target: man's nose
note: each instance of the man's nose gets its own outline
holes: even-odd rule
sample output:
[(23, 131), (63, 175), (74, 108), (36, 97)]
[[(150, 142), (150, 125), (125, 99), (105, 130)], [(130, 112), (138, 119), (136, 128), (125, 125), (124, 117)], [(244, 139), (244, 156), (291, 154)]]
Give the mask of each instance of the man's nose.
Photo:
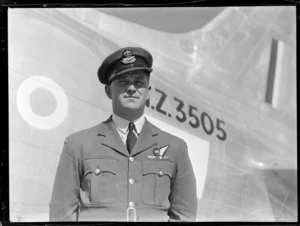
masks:
[(130, 84), (127, 88), (127, 92), (130, 94), (134, 93), (135, 91), (136, 93), (136, 86), (135, 88), (134, 84)]

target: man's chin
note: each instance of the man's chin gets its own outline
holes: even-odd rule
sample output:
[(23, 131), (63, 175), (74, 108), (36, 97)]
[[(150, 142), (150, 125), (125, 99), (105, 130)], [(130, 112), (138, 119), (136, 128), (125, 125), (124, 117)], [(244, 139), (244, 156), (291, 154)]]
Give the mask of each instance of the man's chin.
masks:
[(133, 111), (138, 111), (140, 108), (136, 106), (127, 106), (123, 108), (127, 111), (130, 111), (135, 112)]
[(125, 105), (123, 105), (123, 109), (126, 111), (131, 111), (131, 112), (135, 111), (139, 111), (141, 108), (142, 107), (138, 104), (134, 103), (128, 103)]

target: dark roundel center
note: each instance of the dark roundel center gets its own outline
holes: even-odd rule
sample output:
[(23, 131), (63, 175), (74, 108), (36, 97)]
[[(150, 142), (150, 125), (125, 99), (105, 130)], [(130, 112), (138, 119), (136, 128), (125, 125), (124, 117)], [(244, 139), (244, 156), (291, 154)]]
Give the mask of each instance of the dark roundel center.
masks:
[(47, 89), (43, 88), (36, 88), (30, 95), (30, 104), (32, 111), (36, 114), (40, 116), (48, 116), (52, 114), (55, 110), (57, 105), (57, 102), (55, 97), (52, 93), (52, 92)]

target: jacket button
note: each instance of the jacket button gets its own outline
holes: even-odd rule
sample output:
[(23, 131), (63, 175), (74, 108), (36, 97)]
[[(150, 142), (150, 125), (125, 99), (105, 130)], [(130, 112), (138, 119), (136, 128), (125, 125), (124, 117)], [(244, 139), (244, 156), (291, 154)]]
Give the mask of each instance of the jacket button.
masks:
[(132, 179), (129, 179), (129, 183), (132, 184), (136, 183), (135, 182), (134, 179), (130, 178)]
[(129, 202), (129, 207), (134, 207), (135, 206), (134, 202)]
[(98, 167), (95, 171), (96, 176), (97, 175), (100, 174), (101, 171)]
[(130, 162), (133, 162), (134, 160), (134, 158), (133, 157), (129, 157)]
[(159, 174), (160, 176), (164, 175), (162, 171), (160, 169)]

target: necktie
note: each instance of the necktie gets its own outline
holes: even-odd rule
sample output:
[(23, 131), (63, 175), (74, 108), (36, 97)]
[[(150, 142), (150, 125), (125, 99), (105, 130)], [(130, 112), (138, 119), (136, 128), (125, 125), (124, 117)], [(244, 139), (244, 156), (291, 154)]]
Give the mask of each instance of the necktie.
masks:
[(135, 126), (133, 122), (130, 122), (128, 128), (129, 132), (128, 132), (126, 144), (129, 154), (131, 154), (131, 152), (137, 140), (137, 138), (133, 131), (135, 130)]

